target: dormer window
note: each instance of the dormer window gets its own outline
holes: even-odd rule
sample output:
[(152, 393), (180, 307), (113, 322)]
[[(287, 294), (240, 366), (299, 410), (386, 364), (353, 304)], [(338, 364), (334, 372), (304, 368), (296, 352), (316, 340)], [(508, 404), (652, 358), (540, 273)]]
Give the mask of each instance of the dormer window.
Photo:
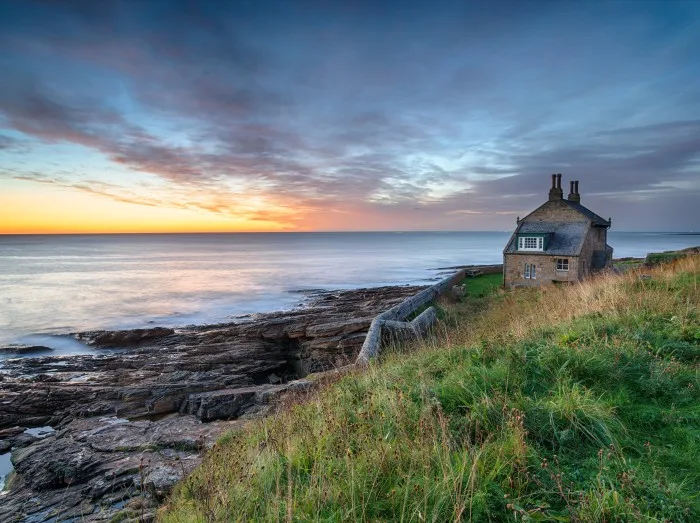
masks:
[(542, 251), (544, 244), (544, 238), (540, 236), (520, 236), (518, 239), (518, 251)]

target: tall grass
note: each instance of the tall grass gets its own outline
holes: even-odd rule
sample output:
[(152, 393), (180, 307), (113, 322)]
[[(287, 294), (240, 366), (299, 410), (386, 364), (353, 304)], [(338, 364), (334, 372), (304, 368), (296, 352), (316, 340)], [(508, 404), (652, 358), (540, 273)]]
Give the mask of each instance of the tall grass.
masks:
[(166, 522), (219, 521), (700, 521), (700, 321), (698, 315), (700, 258), (696, 256), (647, 271), (649, 279), (637, 273), (605, 276), (571, 287), (505, 292), (448, 306), (448, 316), (421, 347), (398, 348), (362, 372), (348, 375), (314, 395), (242, 430), (226, 435), (208, 455), (203, 465), (177, 487), (169, 503), (160, 510), (159, 519)]

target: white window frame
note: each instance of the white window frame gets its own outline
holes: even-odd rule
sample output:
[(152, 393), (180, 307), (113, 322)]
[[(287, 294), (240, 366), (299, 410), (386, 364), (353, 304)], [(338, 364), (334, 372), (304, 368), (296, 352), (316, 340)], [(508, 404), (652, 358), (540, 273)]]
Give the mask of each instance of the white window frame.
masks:
[[(543, 251), (544, 238), (536, 236), (519, 236), (518, 239), (518, 251)], [(527, 246), (529, 242), (532, 245), (534, 242), (534, 246)]]
[(569, 270), (569, 259), (567, 258), (556, 258), (556, 271), (561, 272), (568, 272)]
[(536, 264), (534, 264), (526, 263), (525, 265), (524, 278), (527, 279), (536, 279)]

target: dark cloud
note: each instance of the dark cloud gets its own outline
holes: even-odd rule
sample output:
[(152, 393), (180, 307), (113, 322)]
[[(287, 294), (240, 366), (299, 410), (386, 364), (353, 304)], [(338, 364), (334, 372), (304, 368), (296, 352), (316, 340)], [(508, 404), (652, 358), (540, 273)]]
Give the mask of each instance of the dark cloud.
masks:
[(126, 133), (134, 138), (145, 138), (140, 130), (128, 124), (121, 115), (114, 111), (97, 106), (89, 107), (70, 107), (43, 95), (32, 82), (22, 82), (5, 88), (0, 99), (0, 107), (7, 121), (7, 126), (17, 131), (51, 142), (67, 141), (90, 147), (100, 147), (102, 143), (114, 139), (115, 135)]

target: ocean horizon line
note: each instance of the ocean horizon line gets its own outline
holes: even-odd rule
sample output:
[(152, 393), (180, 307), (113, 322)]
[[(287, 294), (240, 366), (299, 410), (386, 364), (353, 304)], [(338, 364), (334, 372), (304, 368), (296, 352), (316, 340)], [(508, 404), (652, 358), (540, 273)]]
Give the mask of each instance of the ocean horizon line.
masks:
[[(290, 235), (313, 234), (382, 234), (441, 233), (503, 233), (512, 232), (512, 230), (488, 230), (484, 229), (476, 230), (437, 230), (363, 230), (301, 231), (205, 231), (195, 232), (189, 231), (177, 232), (173, 231), (165, 232), (99, 232), (23, 233), (0, 233), (0, 237), (39, 236), (137, 236), (212, 235)], [(635, 230), (615, 230), (614, 233), (637, 234), (658, 234), (681, 235), (700, 235), (700, 231)]]

